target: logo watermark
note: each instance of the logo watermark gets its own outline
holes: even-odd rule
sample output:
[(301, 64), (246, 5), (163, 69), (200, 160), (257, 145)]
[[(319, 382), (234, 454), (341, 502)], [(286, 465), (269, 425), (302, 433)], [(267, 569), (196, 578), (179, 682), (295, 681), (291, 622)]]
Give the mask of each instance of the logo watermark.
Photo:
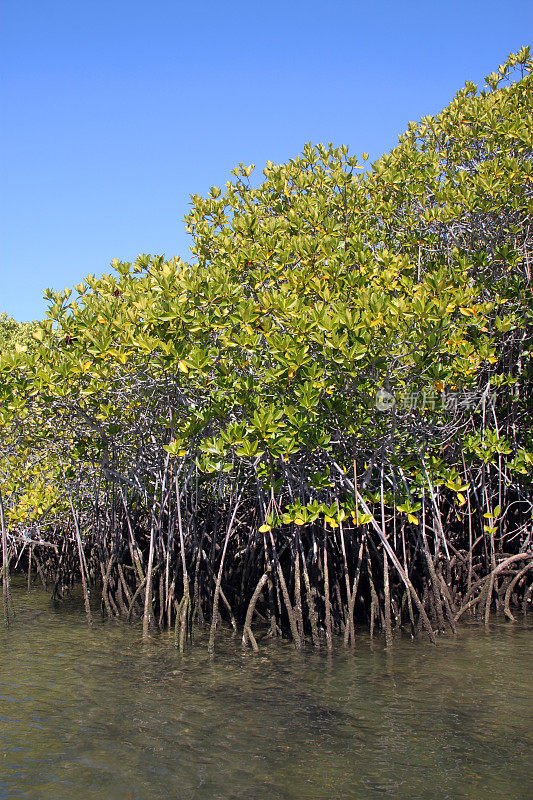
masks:
[(454, 413), (463, 410), (472, 410), (479, 406), (484, 397), (490, 398), (491, 403), (495, 403), (496, 391), (489, 395), (486, 391), (472, 390), (462, 390), (447, 392), (434, 390), (414, 391), (407, 391), (395, 394), (385, 389), (379, 389), (375, 396), (375, 405), (378, 411), (387, 411), (396, 408), (403, 411), (426, 410), (446, 410)]

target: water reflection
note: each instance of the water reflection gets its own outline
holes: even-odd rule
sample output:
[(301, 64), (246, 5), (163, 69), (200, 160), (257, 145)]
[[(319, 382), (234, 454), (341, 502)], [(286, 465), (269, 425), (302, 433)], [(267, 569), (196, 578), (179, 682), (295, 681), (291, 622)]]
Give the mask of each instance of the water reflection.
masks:
[(161, 634), (144, 644), (137, 629), (107, 620), (88, 632), (82, 611), (74, 602), (57, 611), (42, 592), (27, 597), (22, 585), (13, 592), (18, 615), (12, 628), (0, 631), (0, 798), (116, 800), (230, 800), (234, 798), (289, 800), (331, 800), (337, 798), (397, 798), (522, 800), (532, 793), (531, 734), (531, 626), (499, 624), (486, 636), (476, 625), (464, 626), (457, 638), (442, 639), (436, 649), (423, 641), (400, 641), (391, 653), (361, 637), (357, 651), (328, 658), (325, 654), (297, 653), (288, 645), (277, 643), (263, 648), (258, 656), (240, 653), (238, 641), (223, 634), (217, 641), (217, 658), (211, 662), (201, 641), (182, 659), (173, 649), (171, 635)]

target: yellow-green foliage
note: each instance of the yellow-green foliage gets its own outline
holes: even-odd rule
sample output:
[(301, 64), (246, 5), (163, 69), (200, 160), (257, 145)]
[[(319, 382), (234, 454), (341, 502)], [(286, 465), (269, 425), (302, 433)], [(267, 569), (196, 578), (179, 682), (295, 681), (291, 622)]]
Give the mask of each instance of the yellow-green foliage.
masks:
[(3, 311), (0, 315), (0, 356), (15, 352), (24, 352), (36, 350), (36, 344), (33, 335), (38, 326), (38, 322), (31, 322), (19, 323)]
[[(467, 84), (443, 112), (411, 125), (395, 149), (368, 168), (344, 146), (305, 145), (302, 155), (282, 165), (268, 163), (259, 182), (252, 183), (253, 166), (239, 165), (223, 190), (214, 186), (206, 198), (195, 196), (186, 224), (194, 239), (192, 263), (140, 255), (134, 264), (114, 262), (112, 275), (89, 277), (72, 292), (49, 293), (50, 312), (37, 335), (39, 353), (15, 354), (1, 363), (3, 427), (26, 446), (50, 441), (72, 469), (112, 463), (114, 472), (126, 475), (142, 450), (149, 461), (165, 450), (177, 459), (193, 461), (208, 475), (223, 470), (252, 474), (281, 496), (279, 512), (288, 507), (289, 464), (304, 486), (312, 485), (333, 462), (348, 475), (356, 457), (368, 464), (379, 449), (415, 483), (420, 480), (420, 453), (425, 452), (435, 484), (453, 481), (466, 435), (476, 437), (489, 419), (505, 429), (511, 403), (521, 422), (510, 452), (494, 449), (494, 458), (529, 452), (527, 394), (531, 387), (531, 239), (533, 126), (531, 60), (525, 47), (489, 78), (486, 89)], [(465, 412), (459, 421), (441, 401), (443, 392), (496, 388), (503, 398), (481, 415)], [(376, 409), (375, 396), (380, 387), (400, 397), (410, 393), (438, 399), (421, 409)], [(293, 502), (283, 519), (302, 522), (320, 515), (336, 524), (344, 512), (337, 507), (310, 510)], [(483, 437), (466, 452), (482, 458)]]

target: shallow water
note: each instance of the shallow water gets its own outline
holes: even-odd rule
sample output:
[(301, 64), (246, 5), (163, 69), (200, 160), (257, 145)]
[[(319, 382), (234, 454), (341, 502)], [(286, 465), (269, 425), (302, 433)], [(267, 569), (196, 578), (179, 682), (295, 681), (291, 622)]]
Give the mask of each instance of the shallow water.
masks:
[(476, 625), (464, 625), (457, 637), (444, 637), (435, 648), (422, 639), (398, 641), (391, 653), (384, 650), (382, 642), (361, 636), (356, 653), (298, 654), (287, 643), (264, 645), (258, 655), (240, 652), (239, 642), (221, 631), (214, 661), (210, 660), (201, 640), (182, 658), (175, 652), (170, 635), (163, 634), (144, 644), (138, 628), (113, 621), (97, 622), (89, 632), (80, 603), (70, 601), (57, 608), (42, 590), (28, 596), (22, 584), (14, 587), (16, 619), (9, 629), (0, 628), (0, 798), (111, 800), (228, 800), (232, 799), (317, 800), (384, 798), (524, 800), (533, 796), (531, 659), (533, 642), (533, 625), (494, 623), (488, 633)]

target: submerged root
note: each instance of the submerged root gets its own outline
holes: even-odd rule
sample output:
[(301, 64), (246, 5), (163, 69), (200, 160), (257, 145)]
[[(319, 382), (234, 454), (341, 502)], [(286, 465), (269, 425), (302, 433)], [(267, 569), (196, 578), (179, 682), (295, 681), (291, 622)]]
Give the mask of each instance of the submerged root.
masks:
[[(53, 581), (55, 597), (59, 598), (77, 578), (85, 577), (84, 598), (99, 578), (102, 610), (107, 616), (142, 620), (144, 633), (147, 626), (174, 627), (175, 646), (182, 654), (193, 636), (193, 626), (209, 621), (209, 650), (213, 653), (216, 625), (224, 623), (241, 636), (242, 647), (258, 652), (262, 636), (284, 636), (299, 650), (307, 643), (333, 651), (337, 640), (346, 647), (355, 647), (357, 631), (366, 625), (371, 637), (382, 636), (386, 647), (393, 645), (393, 633), (405, 629), (414, 634), (423, 630), (434, 643), (436, 633), (456, 629), (457, 623), (468, 611), (487, 623), (493, 610), (502, 609), (507, 619), (517, 621), (512, 608), (527, 610), (533, 591), (533, 584), (528, 579), (533, 569), (532, 550), (500, 555), (500, 562), (488, 548), (487, 562), (450, 542), (450, 557), (431, 544), (427, 536), (430, 526), (420, 533), (403, 528), (394, 537), (371, 525), (360, 531), (345, 524), (334, 536), (323, 527), (298, 530), (285, 538), (275, 539), (272, 530), (262, 541), (237, 522), (233, 507), (222, 539), (206, 526), (197, 540), (188, 534), (190, 523), (180, 522), (181, 532), (175, 547), (159, 537), (155, 524), (152, 535), (124, 519), (126, 538), (122, 543), (85, 539), (81, 554), (77, 535), (42, 548), (34, 543), (14, 561), (30, 572), (34, 569), (44, 583)], [(194, 574), (194, 598), (189, 594), (189, 568)]]

